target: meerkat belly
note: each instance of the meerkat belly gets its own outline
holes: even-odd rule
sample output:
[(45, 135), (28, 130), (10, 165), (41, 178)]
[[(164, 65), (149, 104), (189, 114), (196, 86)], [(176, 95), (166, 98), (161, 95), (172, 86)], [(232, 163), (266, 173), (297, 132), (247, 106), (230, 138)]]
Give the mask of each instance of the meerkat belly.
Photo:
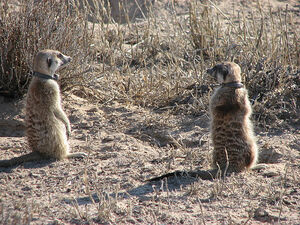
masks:
[(50, 157), (59, 158), (67, 154), (68, 149), (68, 145), (65, 126), (60, 120), (56, 119), (53, 113), (47, 112), (47, 116), (40, 111), (40, 114), (33, 108), (27, 110), (27, 119), (26, 117), (27, 133), (28, 143), (32, 151), (36, 151), (46, 155)]

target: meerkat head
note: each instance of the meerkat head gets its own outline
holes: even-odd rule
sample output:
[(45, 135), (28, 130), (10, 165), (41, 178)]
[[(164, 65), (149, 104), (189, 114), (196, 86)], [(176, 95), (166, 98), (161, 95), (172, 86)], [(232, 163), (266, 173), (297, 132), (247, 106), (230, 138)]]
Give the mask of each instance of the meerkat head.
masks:
[(239, 83), (241, 82), (241, 68), (236, 63), (232, 62), (225, 62), (223, 63), (215, 65), (213, 68), (207, 70), (207, 73), (214, 77), (218, 82), (223, 84), (230, 83), (234, 82)]
[(71, 57), (65, 55), (58, 51), (54, 50), (50, 50), (46, 49), (48, 50), (43, 50), (37, 53), (37, 54), (34, 59), (33, 68), (34, 71), (48, 75), (53, 76), (55, 72), (66, 65), (71, 61)]

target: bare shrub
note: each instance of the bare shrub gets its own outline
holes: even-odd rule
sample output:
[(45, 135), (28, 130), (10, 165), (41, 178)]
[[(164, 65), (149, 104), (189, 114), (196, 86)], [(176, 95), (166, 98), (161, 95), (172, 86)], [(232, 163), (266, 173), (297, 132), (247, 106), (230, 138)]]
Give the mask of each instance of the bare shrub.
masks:
[[(74, 93), (106, 103), (114, 100), (147, 107), (161, 111), (196, 115), (207, 114), (210, 94), (214, 85), (204, 71), (219, 61), (234, 61), (241, 66), (244, 80), (253, 103), (254, 117), (263, 126), (267, 128), (276, 121), (279, 126), (296, 121), (299, 110), (299, 38), (296, 31), (298, 27), (292, 16), (292, 12), (287, 9), (271, 10), (262, 9), (259, 5), (251, 11), (235, 11), (226, 14), (216, 6), (213, 1), (190, 1), (188, 11), (179, 16), (173, 3), (166, 8), (160, 2), (156, 2), (146, 18), (141, 22), (122, 24), (114, 23), (109, 10), (99, 1), (91, 0), (92, 6), (86, 6), (84, 12), (78, 12), (78, 1), (66, 1), (67, 3), (50, 0), (37, 3), (22, 1), (18, 12), (8, 9), (7, 4), (2, 4), (1, 11), (1, 64), (1, 77), (0, 92), (11, 96), (22, 95), (26, 89), (33, 55), (41, 48), (55, 48), (73, 57), (74, 61), (66, 71), (62, 71), (61, 87), (63, 91), (73, 89)], [(87, 19), (91, 12), (98, 23), (88, 23)]]
[[(84, 76), (79, 72), (83, 70), (90, 58), (89, 53), (90, 44), (92, 39), (85, 19), (85, 15), (80, 14), (76, 7), (72, 7), (72, 16), (71, 11), (70, 4), (66, 4), (62, 1), (51, 0), (47, 1), (21, 0), (18, 6), (11, 4), (7, 1), (0, 5), (0, 13), (1, 17), (0, 24), (0, 94), (11, 97), (20, 97), (27, 91), (28, 82), (30, 78), (29, 73), (32, 68), (32, 61), (35, 54), (40, 50), (48, 48), (60, 50), (66, 54), (72, 56), (73, 61), (67, 71), (61, 71), (62, 77), (61, 82), (63, 89), (69, 86), (79, 82), (84, 84)], [(73, 71), (71, 77), (69, 71)]]
[(125, 23), (129, 21), (134, 21), (139, 18), (146, 18), (149, 9), (154, 2), (154, 0), (125, 0), (121, 1), (117, 0), (104, 0), (100, 1), (94, 0), (75, 0), (75, 4), (76, 3), (80, 10), (84, 10), (87, 14), (88, 20), (94, 22), (99, 22), (104, 21), (107, 23), (113, 21), (120, 23)]

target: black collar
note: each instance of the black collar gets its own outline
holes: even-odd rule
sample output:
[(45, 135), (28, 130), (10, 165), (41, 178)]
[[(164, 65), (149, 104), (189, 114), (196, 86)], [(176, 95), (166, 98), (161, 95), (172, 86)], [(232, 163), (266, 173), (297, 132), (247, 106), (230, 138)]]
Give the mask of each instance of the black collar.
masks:
[(54, 74), (53, 76), (44, 74), (34, 71), (33, 73), (33, 77), (34, 76), (44, 79), (52, 79), (57, 81), (59, 76), (60, 75)]
[(241, 88), (245, 86), (241, 83), (237, 82), (232, 82), (228, 83), (224, 83), (220, 86), (222, 87), (226, 87)]

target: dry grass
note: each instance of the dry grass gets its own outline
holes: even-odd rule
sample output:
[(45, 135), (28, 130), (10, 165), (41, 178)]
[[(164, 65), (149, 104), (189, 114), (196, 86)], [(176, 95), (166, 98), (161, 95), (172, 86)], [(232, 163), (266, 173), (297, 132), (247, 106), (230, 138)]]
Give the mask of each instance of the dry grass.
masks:
[[(68, 72), (64, 71), (61, 72), (63, 76), (61, 83), (63, 89), (81, 83), (83, 86), (86, 82), (86, 74), (82, 72), (88, 68), (87, 64), (92, 58), (90, 55), (91, 35), (88, 30), (87, 24), (85, 16), (73, 7), (62, 2), (53, 0), (36, 2), (34, 0), (26, 1), (19, 1), (19, 5), (9, 4), (8, 0), (0, 4), (0, 46), (1, 50), (0, 61), (0, 94), (10, 97), (22, 97), (27, 89), (32, 69), (32, 61), (35, 54), (40, 50), (48, 48), (60, 50), (66, 54), (72, 56), (73, 60)], [(72, 72), (72, 79), (70, 74)]]
[[(228, 60), (237, 62), (242, 68), (243, 76), (253, 104), (255, 118), (262, 126), (267, 127), (277, 121), (278, 125), (296, 121), (299, 108), (299, 38), (296, 31), (297, 27), (289, 10), (264, 10), (259, 6), (251, 12), (239, 11), (235, 14), (226, 15), (211, 1), (198, 2), (192, 1), (186, 14), (178, 16), (173, 8), (160, 12), (158, 18), (154, 7), (146, 21), (139, 23), (128, 23), (124, 25), (103, 23), (110, 17), (109, 10), (104, 10), (103, 5), (94, 1), (94, 9), (88, 8), (83, 12), (78, 9), (74, 2), (69, 4), (59, 3), (53, 0), (37, 4), (21, 2), (18, 12), (7, 9), (7, 3), (1, 7), (2, 50), (1, 61), (1, 93), (11, 96), (21, 96), (26, 90), (33, 56), (39, 49), (46, 48), (58, 49), (74, 58), (72, 65), (63, 75), (61, 82), (63, 90), (71, 90), (77, 85), (76, 92), (89, 98), (97, 98), (103, 103), (115, 100), (172, 112), (197, 115), (206, 114), (211, 84), (205, 75), (205, 70), (217, 62)], [(99, 23), (89, 24), (86, 20), (89, 10), (93, 10), (93, 17), (98, 19)], [(89, 90), (83, 87), (93, 87)], [(93, 36), (94, 43), (90, 44)]]
[(95, 31), (95, 49), (99, 64), (99, 72), (94, 74), (100, 81), (94, 85), (100, 93), (102, 103), (115, 100), (162, 110), (168, 110), (173, 113), (180, 113), (197, 115), (205, 113), (207, 109), (211, 83), (207, 78), (205, 73), (206, 69), (218, 62), (227, 60), (234, 61), (241, 65), (243, 74), (243, 79), (249, 91), (254, 110), (254, 117), (263, 127), (268, 128), (276, 122), (279, 126), (296, 122), (299, 108), (299, 54), (297, 27), (289, 10), (263, 10), (259, 6), (250, 13), (242, 11), (237, 14), (227, 16), (210, 1), (207, 1), (203, 4), (193, 0), (190, 4), (189, 10), (186, 15), (178, 16), (173, 10), (161, 12), (159, 17), (150, 15), (146, 21), (138, 24), (119, 25), (115, 24), (101, 24)]

